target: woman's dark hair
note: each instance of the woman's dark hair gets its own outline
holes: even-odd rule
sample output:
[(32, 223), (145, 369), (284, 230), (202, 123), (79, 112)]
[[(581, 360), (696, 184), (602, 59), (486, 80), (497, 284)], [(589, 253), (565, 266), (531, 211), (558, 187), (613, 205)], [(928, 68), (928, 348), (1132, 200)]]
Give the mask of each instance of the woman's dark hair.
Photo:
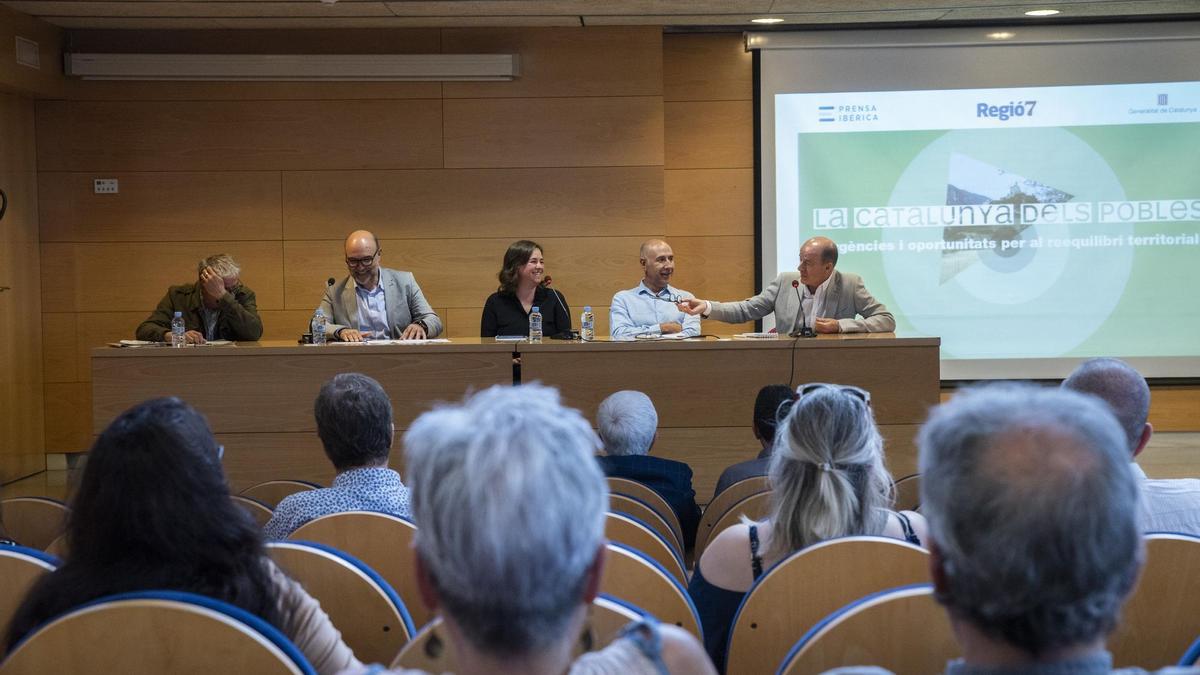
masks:
[(228, 602), (279, 626), (280, 620), (260, 531), (246, 513), (231, 500), (218, 457), (217, 444), (203, 416), (178, 398), (160, 398), (143, 403), (123, 413), (102, 432), (92, 447), (68, 517), (66, 533), (68, 552), (61, 568), (37, 581), (12, 619), (7, 637), (7, 650), (39, 625), (81, 604), (106, 595), (139, 590), (166, 589), (194, 592)]
[(498, 274), (499, 284), (498, 292), (502, 294), (513, 294), (516, 290), (519, 270), (528, 262), (534, 250), (545, 251), (542, 247), (535, 242), (528, 240), (518, 240), (510, 245), (504, 256), (502, 268)]

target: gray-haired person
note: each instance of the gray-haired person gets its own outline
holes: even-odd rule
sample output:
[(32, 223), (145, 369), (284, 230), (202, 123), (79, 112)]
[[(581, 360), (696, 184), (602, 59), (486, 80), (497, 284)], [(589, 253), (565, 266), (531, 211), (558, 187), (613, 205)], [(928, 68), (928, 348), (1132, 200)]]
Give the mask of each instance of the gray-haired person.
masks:
[(603, 401), (597, 410), (597, 422), (606, 455), (596, 459), (607, 476), (629, 479), (646, 485), (663, 497), (678, 518), (686, 549), (692, 548), (701, 514), (695, 499), (695, 491), (692, 484), (693, 471), (686, 463), (649, 455), (657, 436), (658, 415), (651, 400), (645, 393), (629, 390), (613, 393)]
[(635, 624), (607, 648), (572, 661), (571, 653), (580, 636), (591, 600), (596, 596), (604, 558), (603, 526), (607, 502), (606, 482), (591, 457), (600, 443), (581, 414), (562, 405), (554, 389), (530, 385), (517, 387), (495, 387), (467, 396), (461, 404), (440, 407), (419, 417), (404, 436), (405, 457), (413, 490), (417, 576), (424, 600), (444, 618), (460, 675), (518, 673), (531, 675), (573, 673), (714, 673), (697, 641), (679, 628), (647, 622)]
[(284, 539), (302, 525), (321, 516), (348, 511), (362, 510), (379, 512), (407, 518), (411, 516), (409, 491), (398, 473), (388, 467), (394, 432), (392, 405), (387, 394), (376, 380), (360, 373), (341, 373), (323, 385), (314, 404), (314, 418), (325, 453), (337, 472), (331, 487), (295, 493), (281, 500), (264, 529), (267, 538)]
[(137, 327), (136, 337), (141, 340), (161, 342), (169, 338), (174, 312), (181, 312), (186, 328), (186, 341), (190, 344), (201, 344), (211, 340), (255, 341), (261, 338), (263, 331), (262, 321), (258, 314), (255, 293), (240, 281), (241, 268), (233, 258), (226, 254), (215, 254), (199, 261), (197, 282), (170, 287), (152, 314)]
[(1125, 432), (1131, 469), (1139, 481), (1142, 497), (1141, 524), (1143, 531), (1177, 532), (1200, 536), (1200, 479), (1162, 479), (1150, 480), (1135, 460), (1145, 449), (1153, 433), (1153, 427), (1148, 421), (1150, 405), (1150, 390), (1146, 381), (1133, 367), (1121, 360), (1110, 358), (1095, 358), (1084, 362), (1061, 384), (1065, 388), (1096, 396), (1108, 404)]
[(931, 572), (938, 600), (946, 607), (964, 658), (948, 665), (947, 674), (1086, 674), (1112, 672), (1111, 655), (1105, 649), (1106, 635), (1118, 624), (1120, 608), (1135, 582), (1144, 556), (1138, 520), (1138, 485), (1129, 467), (1126, 435), (1107, 407), (1097, 400), (1074, 392), (1008, 383), (967, 391), (935, 409), (918, 435), (923, 509), (928, 521)]

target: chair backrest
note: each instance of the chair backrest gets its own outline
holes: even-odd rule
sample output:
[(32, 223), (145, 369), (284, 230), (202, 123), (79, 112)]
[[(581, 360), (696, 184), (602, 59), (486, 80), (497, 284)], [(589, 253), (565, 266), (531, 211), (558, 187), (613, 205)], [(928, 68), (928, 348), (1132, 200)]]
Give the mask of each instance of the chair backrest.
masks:
[(698, 613), (685, 587), (666, 570), (650, 557), (637, 550), (619, 543), (610, 542), (607, 546), (605, 565), (600, 587), (601, 592), (628, 602), (644, 610), (664, 623), (673, 624), (688, 631), (703, 641), (701, 625)]
[(1195, 666), (1200, 665), (1200, 636), (1194, 641), (1177, 664), (1183, 666)]
[(944, 609), (934, 600), (932, 585), (918, 584), (884, 591), (860, 599), (827, 617), (802, 637), (792, 648), (778, 668), (777, 673), (791, 675), (818, 673), (840, 666), (868, 664), (882, 667), (896, 673), (931, 673), (943, 671), (947, 661), (958, 657), (961, 653)]
[[(424, 627), (417, 634), (401, 651), (391, 663), (390, 669), (411, 669), (434, 673), (451, 673), (457, 670), (456, 658), (449, 642), (446, 629), (442, 617), (436, 617)], [(593, 601), (589, 610), (587, 622), (573, 652), (577, 656), (584, 652), (597, 650), (610, 644), (624, 626), (644, 616), (644, 611), (621, 600), (602, 594)]]
[(1136, 666), (1152, 670), (1175, 664), (1200, 632), (1200, 561), (1200, 538), (1183, 534), (1154, 533), (1146, 535), (1146, 562), (1137, 585), (1122, 610), (1121, 622), (1108, 641), (1108, 649), (1113, 655), (1114, 668)]
[(920, 474), (912, 474), (895, 481), (893, 485), (895, 493), (895, 497), (894, 510), (899, 511), (907, 510), (914, 511), (918, 509), (920, 505), (920, 490), (921, 478)]
[(681, 553), (683, 552), (683, 535), (678, 516), (665, 499), (657, 492), (645, 484), (625, 478), (615, 477), (607, 477), (610, 495), (624, 495), (641, 501), (654, 510), (670, 527)]
[(59, 536), (63, 533), (68, 510), (64, 503), (58, 500), (44, 497), (12, 497), (0, 501), (0, 513), (9, 536), (21, 545), (38, 549), (44, 549)]
[[(755, 521), (763, 520), (769, 513), (770, 507), (771, 491), (753, 494), (732, 505), (710, 530), (708, 543), (712, 542), (722, 531), (741, 522), (743, 515)], [(699, 552), (694, 559), (699, 560)]]
[(296, 529), (287, 539), (297, 541), (312, 541), (329, 546), (349, 554), (374, 570), (392, 586), (406, 606), (415, 625), (419, 627), (431, 619), (432, 615), (422, 602), (416, 581), (415, 568), (415, 553), (411, 545), (417, 528), (411, 521), (387, 514), (363, 511), (354, 511), (327, 515), (313, 520)]
[(4, 579), (0, 586), (0, 639), (7, 635), (11, 619), (34, 583), (44, 575), (57, 568), (59, 561), (52, 556), (38, 550), (20, 546), (0, 546), (0, 579)]
[(684, 552), (682, 538), (676, 534), (670, 524), (655, 510), (639, 499), (621, 494), (611, 493), (609, 497), (609, 509), (614, 512), (619, 512), (627, 514), (636, 518), (653, 529), (682, 556)]
[(712, 529), (730, 507), (751, 495), (770, 490), (769, 479), (765, 476), (754, 476), (734, 483), (716, 495), (703, 511), (699, 524), (694, 547), (694, 559), (699, 560), (704, 548), (712, 538)]
[(163, 673), (205, 675), (216, 672), (239, 672), (287, 675), (316, 674), (300, 652), (279, 631), (261, 619), (224, 602), (189, 593), (170, 591), (146, 591), (110, 596), (93, 601), (60, 616), (25, 638), (2, 664), (6, 675), (45, 673)]
[(317, 600), (358, 658), (365, 663), (386, 663), (391, 661), (416, 632), (404, 603), (388, 583), (372, 569), (352, 556), (327, 546), (311, 542), (286, 541), (268, 543), (267, 551), (278, 566), (304, 587), (307, 592)]
[(46, 553), (59, 559), (66, 559), (68, 548), (66, 535), (63, 534), (53, 540), (44, 550)]
[(260, 528), (266, 525), (270, 520), (273, 515), (273, 509), (263, 502), (257, 499), (243, 495), (232, 495), (233, 501), (249, 514)]
[(611, 541), (619, 542), (638, 550), (654, 560), (671, 574), (681, 584), (686, 586), (688, 579), (683, 561), (678, 552), (658, 533), (647, 524), (634, 517), (621, 513), (608, 512), (606, 516), (605, 527), (605, 536)]
[(928, 581), (929, 575), (929, 553), (918, 546), (890, 537), (859, 536), (833, 539), (817, 543), (791, 555), (770, 568), (748, 592), (732, 623), (727, 650), (726, 672), (735, 673), (773, 672), (794, 642), (825, 617), (857, 599), (885, 589)]
[(286, 497), (297, 492), (319, 489), (321, 485), (310, 481), (287, 479), (265, 481), (251, 486), (243, 490), (238, 494), (256, 499), (273, 509)]

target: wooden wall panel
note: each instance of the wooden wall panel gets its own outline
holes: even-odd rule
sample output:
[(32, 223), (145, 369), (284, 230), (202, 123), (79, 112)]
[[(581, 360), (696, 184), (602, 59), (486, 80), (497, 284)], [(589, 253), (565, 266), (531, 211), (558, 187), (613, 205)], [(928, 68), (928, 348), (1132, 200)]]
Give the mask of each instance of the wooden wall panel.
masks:
[(46, 383), (45, 388), (45, 453), (63, 453), (84, 451), (89, 448), (93, 440), (91, 410), (92, 404), (91, 385), (87, 382), (75, 382), (71, 383)]
[[(449, 241), (422, 239), (381, 241), (384, 266), (413, 272), (427, 300), (435, 307), (481, 307), (497, 286), (497, 273), (510, 240), (477, 238)], [(573, 308), (585, 304), (608, 305), (615, 290), (633, 287), (642, 276), (636, 255), (643, 237), (575, 237), (571, 238), (543, 238), (540, 242), (548, 250), (546, 268), (554, 280), (554, 286), (564, 294)], [(314, 299), (319, 299), (328, 277), (343, 278), (346, 274), (342, 241), (285, 241), (285, 290), (288, 310), (315, 307)]]
[(675, 34), (664, 37), (664, 84), (663, 93), (666, 101), (686, 101), (751, 100), (753, 95), (752, 55), (745, 50), (741, 32), (722, 34)]
[(1196, 386), (1153, 387), (1151, 400), (1150, 423), (1154, 425), (1156, 431), (1200, 431), (1200, 387)]
[(215, 171), (305, 169), (377, 169), (439, 167), (442, 159), (440, 105), (436, 100), (357, 100), (349, 101), (323, 101), (171, 102), (149, 101), (125, 102), (43, 101), (38, 104), (38, 162), (41, 171)]
[(753, 235), (754, 221), (753, 169), (734, 168), (730, 169), (672, 169), (664, 172), (665, 216), (667, 236), (726, 236), (731, 235), (738, 236)]
[(76, 313), (42, 313), (43, 382), (52, 383), (66, 383), (80, 381), (79, 361), (77, 357), (76, 346), (78, 341), (76, 331)]
[(445, 98), (514, 98), (580, 96), (661, 96), (663, 92), (663, 45), (661, 28), (648, 26), (625, 28), (591, 28), (581, 31), (566, 31), (555, 29), (481, 29), (473, 28), (443, 30), (443, 53), (519, 53), (521, 75), (513, 82), (447, 82), (444, 86)]
[(623, 166), (661, 165), (663, 161), (663, 105), (661, 97), (604, 97), (586, 98), (445, 100), (444, 108), (445, 166), (451, 168), (493, 167)]
[(661, 229), (663, 214), (663, 172), (661, 166), (608, 168), (419, 170), (343, 172), (334, 171), (290, 172), (283, 173), (284, 232), (287, 239), (340, 239), (356, 228), (370, 229), (381, 239), (412, 238), (459, 239), (481, 236), (513, 239), (576, 236), (638, 236)]
[(676, 276), (679, 287), (690, 291), (701, 298), (721, 301), (738, 300), (754, 295), (753, 276), (753, 237), (738, 236), (734, 237), (673, 237), (670, 241), (676, 256)]
[(283, 309), (281, 242), (196, 242), (167, 240), (153, 243), (87, 243), (73, 244), (47, 243), (42, 245), (42, 309), (47, 312), (142, 311), (149, 315), (170, 285), (188, 283), (195, 280), (197, 262), (208, 255), (222, 251), (233, 256), (242, 267), (242, 279), (256, 293), (258, 306), (265, 309)]
[[(280, 172), (180, 172), (156, 173), (92, 172), (87, 173), (43, 172), (40, 177), (39, 204), (42, 242), (103, 242), (132, 241), (155, 242), (185, 237), (194, 241), (216, 241), (282, 239)], [(119, 194), (95, 194), (92, 181), (97, 178), (114, 178), (119, 180)]]
[(697, 168), (753, 168), (753, 126), (752, 103), (748, 101), (716, 101), (712, 102), (673, 102), (665, 104), (664, 124), (666, 131), (666, 166), (670, 169)]
[[(14, 10), (4, 5), (0, 5), (0, 52), (0, 91), (9, 91), (30, 96), (61, 96), (68, 84), (62, 74), (62, 53), (63, 33), (62, 29)], [(16, 62), (14, 45), (17, 36), (38, 43), (40, 67), (36, 69)]]
[(0, 228), (0, 314), (0, 483), (44, 469), (43, 444), (43, 360), (38, 233), (36, 164), (32, 136), (35, 123), (33, 101), (13, 95), (0, 94), (0, 186), (8, 195), (8, 209)]

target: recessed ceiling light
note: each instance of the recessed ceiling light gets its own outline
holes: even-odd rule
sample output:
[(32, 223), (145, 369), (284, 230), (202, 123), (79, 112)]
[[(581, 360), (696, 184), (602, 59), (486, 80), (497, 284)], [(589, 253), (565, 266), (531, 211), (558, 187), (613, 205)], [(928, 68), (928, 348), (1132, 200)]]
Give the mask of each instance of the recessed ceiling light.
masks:
[(1043, 17), (1056, 15), (1060, 13), (1060, 10), (1052, 9), (1040, 9), (1036, 10), (1032, 10), (1024, 12), (1025, 16), (1039, 17)]
[(1013, 38), (1015, 35), (1014, 33), (1005, 31), (996, 32), (988, 33), (986, 37), (997, 40), (1005, 40)]
[(778, 18), (757, 18), (751, 20), (752, 23), (765, 24), (775, 24), (784, 22), (784, 19)]

